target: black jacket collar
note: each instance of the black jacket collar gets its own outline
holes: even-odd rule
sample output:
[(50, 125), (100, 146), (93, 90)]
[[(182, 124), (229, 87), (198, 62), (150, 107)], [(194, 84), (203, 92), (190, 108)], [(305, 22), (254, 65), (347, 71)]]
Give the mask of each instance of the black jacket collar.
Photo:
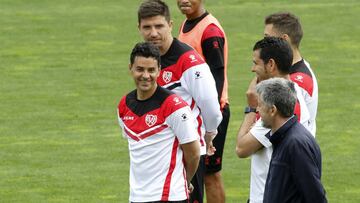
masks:
[(270, 141), (273, 145), (277, 145), (278, 144), (284, 139), (286, 135), (286, 131), (297, 122), (297, 116), (293, 116), (282, 126), (272, 135), (269, 137)]

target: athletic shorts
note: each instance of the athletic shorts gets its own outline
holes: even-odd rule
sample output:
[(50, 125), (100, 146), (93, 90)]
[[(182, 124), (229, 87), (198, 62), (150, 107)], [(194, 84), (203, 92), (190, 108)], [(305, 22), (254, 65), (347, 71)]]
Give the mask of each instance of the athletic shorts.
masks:
[(222, 160), (227, 131), (228, 126), (230, 117), (230, 109), (228, 104), (226, 104), (223, 109), (222, 113), (223, 117), (222, 121), (218, 127), (218, 133), (214, 139), (213, 141), (213, 145), (216, 149), (215, 154), (211, 156), (205, 156), (205, 173), (208, 174), (217, 172), (221, 170), (222, 168)]

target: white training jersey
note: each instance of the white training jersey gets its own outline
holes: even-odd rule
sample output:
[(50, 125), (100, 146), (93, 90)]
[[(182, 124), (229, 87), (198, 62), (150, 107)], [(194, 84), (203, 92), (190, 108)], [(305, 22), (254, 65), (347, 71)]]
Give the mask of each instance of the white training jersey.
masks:
[(194, 121), (198, 133), (201, 146), (201, 153), (203, 156), (206, 152), (206, 148), (204, 138), (205, 131), (212, 131), (216, 130), (222, 119), (215, 82), (209, 67), (198, 53), (194, 49), (174, 38), (173, 42), (166, 54), (161, 57), (161, 71), (157, 81), (159, 85), (174, 92), (187, 102), (191, 109), (195, 120)]
[[(263, 127), (261, 118), (259, 118), (251, 129), (250, 132), (264, 147), (256, 152), (251, 157), (251, 166), (250, 189), (250, 203), (262, 203), (264, 194), (265, 184), (267, 177), (269, 166), (273, 150), (272, 145), (268, 137), (270, 134), (271, 129)], [(298, 121), (302, 124), (311, 132), (310, 125), (309, 126), (310, 115), (308, 110), (300, 88), (295, 82), (294, 84), (297, 95), (297, 102), (295, 107), (294, 114), (298, 117)]]
[(310, 114), (310, 118), (309, 123), (311, 131), (310, 131), (315, 137), (316, 133), (316, 119), (318, 103), (318, 85), (317, 80), (313, 71), (310, 66), (310, 65), (306, 60), (302, 59), (302, 60), (292, 65), (291, 69), (290, 70), (290, 79), (294, 82), (299, 86), (305, 101)]
[(118, 106), (118, 113), (119, 123), (123, 131), (123, 136), (127, 137), (130, 157), (130, 195), (129, 200), (133, 202), (164, 201), (179, 201), (188, 199), (189, 195), (187, 189), (186, 173), (183, 161), (183, 152), (180, 147), (181, 144), (192, 142), (197, 140), (198, 136), (194, 126), (192, 113), (188, 105), (177, 95), (159, 86), (154, 95), (150, 98), (144, 101), (140, 101), (136, 99), (136, 90), (123, 97)]

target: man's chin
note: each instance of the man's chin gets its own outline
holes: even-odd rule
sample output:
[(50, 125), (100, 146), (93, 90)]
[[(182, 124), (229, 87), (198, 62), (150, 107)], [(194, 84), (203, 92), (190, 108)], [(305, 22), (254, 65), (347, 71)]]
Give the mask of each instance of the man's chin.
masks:
[(181, 7), (180, 10), (182, 14), (190, 14), (191, 10), (191, 8), (189, 7)]

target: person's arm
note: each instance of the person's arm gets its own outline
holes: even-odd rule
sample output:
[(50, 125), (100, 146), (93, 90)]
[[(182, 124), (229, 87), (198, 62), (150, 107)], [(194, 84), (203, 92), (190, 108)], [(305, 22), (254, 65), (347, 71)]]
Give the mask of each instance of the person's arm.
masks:
[(125, 101), (124, 97), (125, 98), (124, 96), (118, 105), (117, 110), (117, 115), (118, 123), (120, 127), (122, 135), (122, 137), (126, 138), (126, 134), (124, 130), (124, 126), (125, 127), (120, 115), (120, 113), (121, 115), (120, 110), (122, 110), (122, 108), (124, 108)]
[(220, 106), (218, 100), (218, 96), (214, 79), (212, 75), (208, 66), (198, 53), (194, 50), (192, 50), (182, 56), (182, 60), (183, 66), (185, 66), (187, 70), (185, 70), (180, 80), (182, 85), (189, 93), (192, 97), (197, 105), (200, 108), (206, 132), (215, 132), (222, 119), (222, 114), (220, 110)]
[(236, 154), (237, 154), (239, 158), (244, 158), (248, 157), (263, 147), (262, 145), (250, 132), (251, 127), (255, 124), (256, 118), (256, 113), (250, 112), (252, 113), (249, 113), (245, 114), (243, 122), (240, 128), (237, 136), (236, 149)]
[[(239, 158), (245, 158), (251, 155), (260, 149), (264, 146), (268, 147), (272, 144), (265, 136), (271, 129), (264, 128), (261, 123), (261, 120), (256, 121), (256, 112), (250, 112), (245, 114), (243, 122), (240, 128), (237, 136), (236, 147), (236, 153)], [(255, 77), (251, 82), (246, 93), (248, 106), (256, 110), (257, 104), (257, 96), (255, 88), (257, 83), (257, 78)]]
[(200, 156), (200, 145), (198, 140), (196, 140), (194, 141), (189, 143), (183, 144), (181, 146), (182, 149), (184, 154), (184, 161), (186, 173), (186, 177), (188, 185), (189, 186), (192, 179), (197, 170), (199, 164)]
[(322, 203), (327, 201), (325, 194), (325, 190), (321, 182), (321, 157), (320, 150), (317, 145), (313, 146), (307, 145), (308, 144), (299, 143), (298, 146), (288, 147), (292, 149), (290, 153), (291, 157), (292, 156), (291, 160), (293, 160), (292, 164), (293, 173), (292, 173), (297, 186), (301, 194), (304, 198), (307, 203), (313, 202), (317, 202)]
[(166, 123), (170, 126), (179, 142), (184, 155), (183, 155), (185, 163), (186, 177), (189, 186), (190, 181), (195, 173), (197, 169), (199, 163), (200, 155), (200, 144), (198, 140), (198, 135), (195, 126), (193, 122), (194, 119), (190, 108), (183, 99), (174, 94), (167, 99), (167, 105), (164, 109), (164, 114), (169, 114), (166, 119)]
[(214, 24), (210, 24), (204, 31), (201, 41), (202, 51), (206, 62), (209, 66), (216, 83), (216, 88), (218, 93), (219, 101), (222, 94), (225, 77), (224, 67), (225, 61), (225, 54), (224, 50), (225, 40), (225, 34)]

